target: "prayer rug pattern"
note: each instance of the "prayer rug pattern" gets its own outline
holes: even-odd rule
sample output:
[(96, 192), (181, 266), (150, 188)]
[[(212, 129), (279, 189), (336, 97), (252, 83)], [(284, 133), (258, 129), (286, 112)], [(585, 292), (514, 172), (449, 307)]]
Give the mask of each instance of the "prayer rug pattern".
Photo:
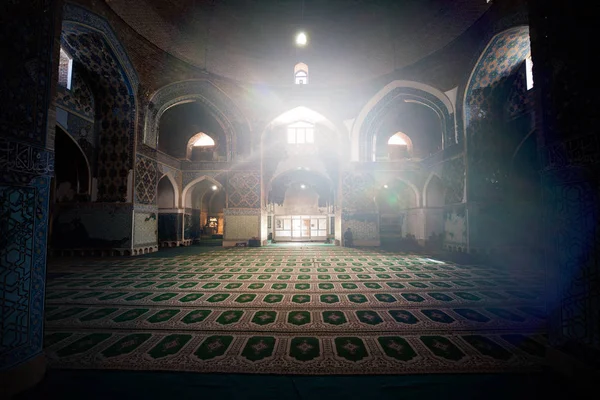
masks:
[(158, 370), (240, 373), (317, 374), (380, 374), (526, 371), (539, 369), (545, 354), (545, 311), (543, 305), (543, 281), (535, 271), (524, 271), (517, 274), (488, 267), (448, 263), (418, 255), (322, 246), (237, 248), (166, 258), (147, 257), (89, 261), (65, 261), (51, 265), (47, 291), (45, 348), (50, 365), (59, 368)]

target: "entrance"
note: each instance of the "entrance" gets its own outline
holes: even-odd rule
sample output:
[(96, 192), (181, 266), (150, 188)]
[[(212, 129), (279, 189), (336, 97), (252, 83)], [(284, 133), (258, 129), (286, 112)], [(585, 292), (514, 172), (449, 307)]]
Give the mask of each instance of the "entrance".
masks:
[(327, 217), (323, 216), (312, 216), (288, 215), (286, 216), (275, 216), (275, 224), (274, 239), (278, 241), (324, 241), (327, 239), (328, 225)]

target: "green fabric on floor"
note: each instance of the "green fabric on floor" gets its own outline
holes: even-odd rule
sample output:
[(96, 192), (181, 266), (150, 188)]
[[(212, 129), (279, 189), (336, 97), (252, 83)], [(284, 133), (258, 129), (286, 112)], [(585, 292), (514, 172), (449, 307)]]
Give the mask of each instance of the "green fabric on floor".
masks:
[(393, 253), (370, 249), (353, 249), (324, 245), (280, 245), (259, 248), (210, 249), (199, 247), (177, 248), (141, 257), (87, 261), (63, 260), (50, 266), (46, 310), (46, 352), (51, 366), (58, 368), (148, 370), (298, 375), (472, 373), (519, 371), (538, 371), (545, 354), (543, 282), (535, 271), (521, 270), (518, 274), (477, 265), (459, 265), (416, 254)]

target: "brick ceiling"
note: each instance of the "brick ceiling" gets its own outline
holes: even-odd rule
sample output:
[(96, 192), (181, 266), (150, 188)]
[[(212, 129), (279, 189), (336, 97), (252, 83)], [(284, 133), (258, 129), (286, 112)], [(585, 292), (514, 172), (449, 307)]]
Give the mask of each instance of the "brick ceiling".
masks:
[[(283, 85), (292, 83), (293, 67), (296, 62), (301, 61), (308, 63), (311, 84), (341, 85), (373, 78), (411, 64), (443, 47), (466, 30), (490, 7), (486, 0), (169, 0), (105, 0), (112, 9), (136, 31), (160, 48), (176, 57), (216, 74), (246, 82)], [(304, 49), (298, 50), (294, 44), (294, 34), (302, 29), (309, 35), (309, 45)]]

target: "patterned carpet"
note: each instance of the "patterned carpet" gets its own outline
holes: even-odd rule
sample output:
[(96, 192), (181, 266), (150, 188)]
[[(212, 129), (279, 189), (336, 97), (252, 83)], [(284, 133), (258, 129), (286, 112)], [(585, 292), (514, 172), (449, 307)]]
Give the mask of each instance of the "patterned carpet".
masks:
[(303, 374), (392, 374), (527, 371), (538, 370), (545, 354), (544, 313), (542, 294), (543, 280), (533, 271), (524, 271), (516, 275), (503, 270), (473, 265), (457, 265), (415, 255), (325, 246), (278, 246), (274, 247), (205, 250), (196, 254), (189, 248), (185, 254), (169, 253), (164, 256), (57, 262), (49, 267), (47, 296), (45, 344), (50, 366), (58, 368), (157, 370), (239, 373)]

